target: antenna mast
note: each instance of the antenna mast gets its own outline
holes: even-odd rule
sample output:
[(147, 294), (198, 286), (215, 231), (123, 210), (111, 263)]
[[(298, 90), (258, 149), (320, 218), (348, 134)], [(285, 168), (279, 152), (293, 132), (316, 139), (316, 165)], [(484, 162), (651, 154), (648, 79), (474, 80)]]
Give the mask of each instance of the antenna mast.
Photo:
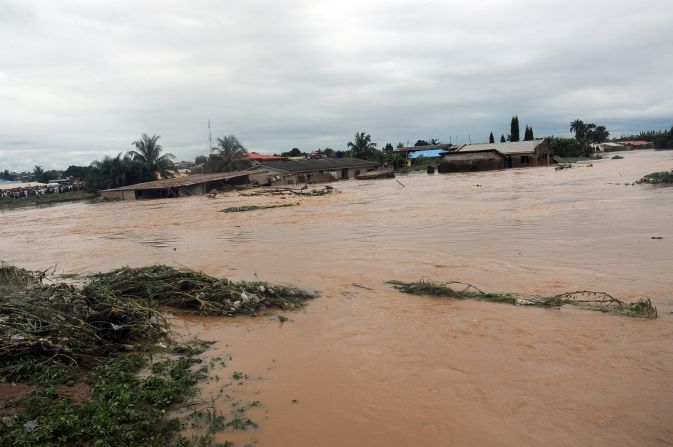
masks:
[(208, 134), (209, 148), (209, 152), (211, 152), (213, 147), (212, 142), (211, 124), (209, 118), (208, 123), (208, 130), (209, 136)]

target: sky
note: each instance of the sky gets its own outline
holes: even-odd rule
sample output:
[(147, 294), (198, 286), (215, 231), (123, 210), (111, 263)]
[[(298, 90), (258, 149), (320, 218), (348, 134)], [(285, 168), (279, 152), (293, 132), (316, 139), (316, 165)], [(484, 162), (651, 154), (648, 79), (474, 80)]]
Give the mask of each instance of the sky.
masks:
[(282, 152), (297, 147), (305, 151), (323, 148), (344, 149), (356, 132), (368, 132), (379, 145), (436, 138), (444, 142), (487, 142), (489, 132), (507, 135), (512, 115), (519, 115), (521, 126), (532, 125), (536, 136), (568, 135), (569, 122), (577, 118), (606, 126), (613, 136), (645, 129), (665, 129), (673, 126), (673, 6), (672, 0), (607, 1), (601, 0), (482, 0), (478, 1), (358, 0), (225, 0), (114, 0), (0, 0), (0, 169), (31, 170), (36, 163), (50, 170), (78, 165), (131, 149), (131, 143), (144, 133), (161, 135), (160, 143), (180, 161), (209, 153), (208, 123), (210, 119), (213, 139), (233, 133), (248, 150), (264, 153)]

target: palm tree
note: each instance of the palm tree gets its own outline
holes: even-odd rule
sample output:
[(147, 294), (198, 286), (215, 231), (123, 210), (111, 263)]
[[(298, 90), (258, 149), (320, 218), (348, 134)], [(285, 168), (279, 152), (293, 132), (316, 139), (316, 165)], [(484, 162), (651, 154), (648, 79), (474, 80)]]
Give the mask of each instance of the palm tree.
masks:
[(160, 136), (154, 135), (151, 137), (144, 132), (140, 139), (131, 143), (136, 149), (132, 150), (127, 153), (133, 160), (142, 164), (146, 170), (154, 176), (158, 173), (163, 177), (171, 175), (174, 170), (174, 166), (172, 160), (175, 158), (173, 154), (167, 153), (162, 155), (163, 147), (157, 143)]
[(240, 170), (242, 168), (246, 167), (248, 163), (247, 158), (248, 152), (234, 135), (230, 135), (217, 139), (218, 146), (210, 150), (213, 151), (218, 151), (222, 162), (221, 170), (225, 172)]
[(371, 142), (371, 135), (361, 132), (357, 133), (357, 131), (355, 135), (354, 141), (348, 143), (347, 147), (353, 150), (355, 158), (366, 158), (372, 154), (376, 149), (377, 144)]
[(570, 131), (574, 131), (575, 132), (575, 136), (578, 141), (584, 139), (586, 132), (586, 127), (585, 123), (581, 120), (580, 119), (576, 119), (570, 123)]

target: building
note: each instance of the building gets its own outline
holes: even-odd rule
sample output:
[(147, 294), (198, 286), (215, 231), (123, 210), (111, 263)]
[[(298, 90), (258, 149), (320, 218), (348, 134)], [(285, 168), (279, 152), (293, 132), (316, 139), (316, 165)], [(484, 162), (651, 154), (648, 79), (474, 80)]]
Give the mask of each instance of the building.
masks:
[(596, 152), (611, 152), (627, 150), (627, 148), (622, 144), (618, 143), (606, 142), (607, 143), (602, 143), (595, 145), (594, 146)]
[(275, 185), (288, 185), (306, 183), (312, 183), (329, 182), (344, 179), (354, 179), (357, 175), (374, 170), (380, 167), (380, 163), (366, 160), (350, 158), (328, 158), (326, 159), (309, 159), (280, 161), (274, 160), (258, 162), (257, 167), (269, 172), (268, 184)]
[(409, 153), (408, 157), (413, 160), (421, 157), (426, 158), (440, 158), (448, 152), (444, 149), (430, 149), (426, 150), (413, 151)]
[(268, 181), (268, 172), (257, 167), (246, 171), (206, 174), (197, 174), (148, 182), (117, 188), (109, 189), (101, 191), (102, 197), (108, 199), (120, 199), (131, 200), (157, 198), (180, 197), (204, 194), (211, 190), (221, 188), (228, 185), (233, 186), (254, 183), (262, 184)]
[(438, 170), (443, 173), (452, 172), (479, 171), (522, 167), (549, 166), (552, 162), (552, 151), (545, 139), (539, 140), (501, 143), (492, 143), (468, 145), (460, 147), (457, 151), (445, 154)]
[(619, 142), (628, 150), (650, 149), (654, 148), (654, 143), (646, 141), (638, 140), (631, 140), (627, 141), (623, 141)]
[(415, 146), (410, 147), (406, 147), (395, 149), (396, 152), (403, 152), (409, 156), (415, 152), (422, 151), (437, 150), (445, 152), (450, 152), (454, 151), (460, 147), (462, 147), (458, 145), (448, 144), (439, 144), (435, 145)]
[(254, 152), (249, 152), (245, 158), (249, 160), (256, 161), (282, 160), (287, 160), (287, 157), (278, 156), (272, 155), (261, 154)]

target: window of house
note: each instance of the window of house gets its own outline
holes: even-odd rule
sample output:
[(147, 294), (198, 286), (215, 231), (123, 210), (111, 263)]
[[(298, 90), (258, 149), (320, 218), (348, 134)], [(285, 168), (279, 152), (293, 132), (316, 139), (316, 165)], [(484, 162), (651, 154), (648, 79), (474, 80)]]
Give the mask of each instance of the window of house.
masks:
[(529, 164), (530, 162), (529, 156), (521, 156), (521, 163), (524, 164)]

